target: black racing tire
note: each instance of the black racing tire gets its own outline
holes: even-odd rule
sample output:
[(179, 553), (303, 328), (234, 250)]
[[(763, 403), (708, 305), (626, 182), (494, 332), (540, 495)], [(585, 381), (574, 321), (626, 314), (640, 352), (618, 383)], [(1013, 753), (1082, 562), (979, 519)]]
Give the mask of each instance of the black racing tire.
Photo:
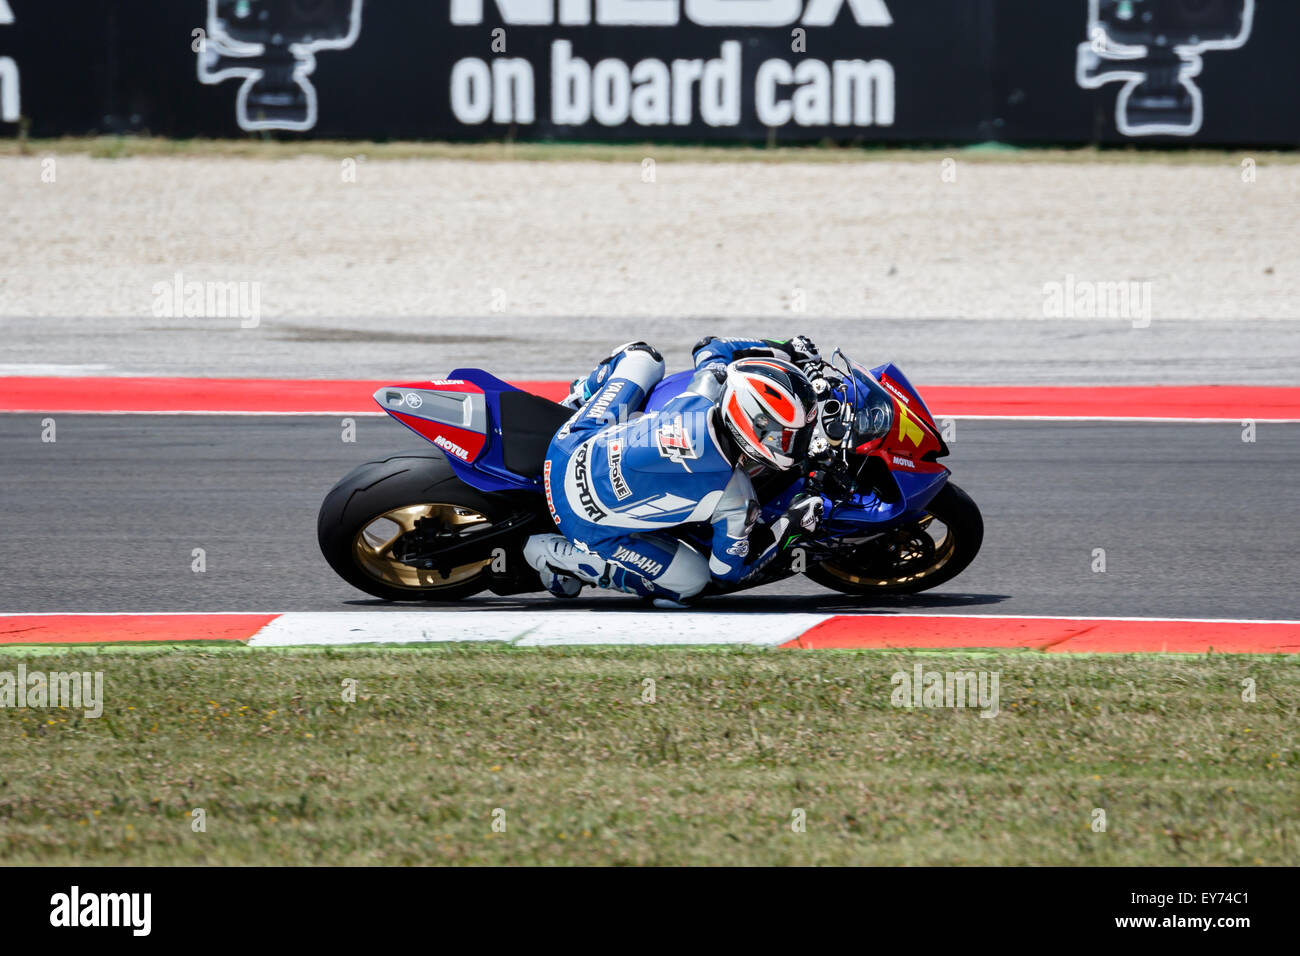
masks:
[[(321, 551), (331, 568), (348, 583), (371, 595), (389, 601), (457, 601), (479, 593), (487, 587), (484, 561), (458, 568), (449, 582), (441, 583), (437, 572), (419, 573), (391, 559), (383, 559), (365, 551), (358, 537), (388, 514), (423, 505), (458, 509), (495, 521), (509, 514), (509, 504), (499, 496), (482, 493), (459, 480), (440, 450), (431, 447), (396, 454), (360, 465), (338, 482), (325, 497), (318, 514), (318, 539)], [(423, 583), (392, 580), (399, 575), (418, 577)], [(374, 568), (387, 570), (389, 579)]]
[(915, 525), (899, 529), (886, 537), (847, 554), (809, 569), (805, 575), (817, 583), (842, 593), (861, 596), (920, 593), (945, 583), (966, 569), (979, 552), (983, 537), (983, 521), (978, 505), (961, 489), (949, 481), (926, 508), (926, 512), (946, 527), (946, 537), (936, 545), (931, 560), (913, 567), (895, 568), (901, 573), (891, 574), (881, 570), (882, 551), (892, 542), (906, 539), (910, 531), (926, 533)]

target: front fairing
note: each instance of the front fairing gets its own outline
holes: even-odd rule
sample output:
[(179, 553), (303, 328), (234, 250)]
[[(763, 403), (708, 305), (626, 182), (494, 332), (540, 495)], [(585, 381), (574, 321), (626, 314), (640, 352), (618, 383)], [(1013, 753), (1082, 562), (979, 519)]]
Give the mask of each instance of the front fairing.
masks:
[(848, 438), (851, 463), (855, 462), (862, 481), (859, 491), (833, 506), (828, 500), (823, 529), (832, 536), (852, 536), (866, 526), (881, 530), (919, 518), (951, 473), (936, 460), (948, 452), (929, 410), (901, 372), (892, 363), (869, 370), (839, 352), (836, 359), (842, 359), (848, 381), (837, 397), (853, 406), (852, 427)]
[[(884, 495), (874, 490), (865, 490), (838, 502), (823, 496), (824, 512), (821, 533), (834, 538), (860, 536), (865, 526), (878, 531), (907, 523), (921, 516), (947, 480), (949, 471), (941, 466), (939, 471), (922, 475), (891, 473), (898, 492)], [(796, 497), (805, 491), (806, 479), (800, 478), (778, 496), (762, 503), (762, 520), (768, 524), (782, 516)]]
[[(864, 421), (874, 428), (879, 426), (879, 414), (872, 416), (870, 406), (885, 395), (891, 405), (887, 431), (854, 445), (854, 455), (879, 459), (883, 468), (875, 467), (871, 474), (877, 484), (889, 484), (878, 491), (866, 489), (839, 502), (824, 497), (824, 517), (819, 536), (833, 538), (857, 537), (916, 520), (947, 481), (950, 471), (934, 459), (948, 452), (929, 411), (915, 389), (896, 366), (889, 364), (868, 370), (850, 360), (850, 367), (871, 380), (875, 387), (863, 390)], [(757, 483), (762, 506), (760, 519), (768, 524), (782, 516), (796, 497), (805, 492), (806, 480), (801, 477), (791, 482), (772, 482), (780, 490), (766, 494), (762, 482)], [(688, 386), (694, 371), (685, 371), (664, 377), (647, 401), (647, 412), (660, 408)]]

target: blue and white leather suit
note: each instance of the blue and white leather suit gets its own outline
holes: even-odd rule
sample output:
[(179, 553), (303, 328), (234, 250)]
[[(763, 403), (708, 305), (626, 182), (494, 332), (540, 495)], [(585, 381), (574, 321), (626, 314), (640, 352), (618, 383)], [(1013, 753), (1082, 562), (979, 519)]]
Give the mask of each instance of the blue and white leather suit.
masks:
[[(656, 411), (641, 414), (649, 393), (664, 375), (664, 361), (654, 349), (639, 342), (615, 353), (575, 387), (585, 402), (555, 436), (548, 450), (544, 474), (548, 505), (561, 532), (575, 547), (563, 563), (565, 572), (602, 587), (677, 601), (697, 594), (711, 581), (736, 582), (759, 571), (778, 551), (770, 538), (762, 553), (751, 555), (751, 537), (760, 508), (742, 458), (714, 413), (724, 387), (726, 364), (739, 356), (783, 354), (764, 341), (706, 339), (695, 348), (696, 372), (687, 389)], [(711, 553), (707, 555), (663, 532), (681, 525), (706, 521), (712, 528)]]

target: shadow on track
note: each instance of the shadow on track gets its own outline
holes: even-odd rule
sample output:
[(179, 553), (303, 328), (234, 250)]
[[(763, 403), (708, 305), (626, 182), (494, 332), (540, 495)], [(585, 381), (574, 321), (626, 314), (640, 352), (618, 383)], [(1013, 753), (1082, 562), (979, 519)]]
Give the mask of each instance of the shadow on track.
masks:
[[(987, 606), (999, 604), (1010, 599), (1010, 595), (959, 593), (951, 594), (882, 595), (870, 601), (834, 594), (810, 596), (745, 594), (712, 597), (689, 609), (695, 613), (745, 612), (750, 613), (888, 613), (905, 614), (913, 611)], [(648, 603), (622, 595), (594, 595), (572, 600), (555, 600), (543, 595), (521, 598), (479, 597), (457, 602), (412, 602), (398, 603), (365, 599), (343, 602), (351, 608), (411, 610), (421, 609), (438, 610), (457, 609), (468, 613), (507, 610), (529, 610), (541, 613), (583, 611), (598, 613), (616, 613), (648, 610)]]

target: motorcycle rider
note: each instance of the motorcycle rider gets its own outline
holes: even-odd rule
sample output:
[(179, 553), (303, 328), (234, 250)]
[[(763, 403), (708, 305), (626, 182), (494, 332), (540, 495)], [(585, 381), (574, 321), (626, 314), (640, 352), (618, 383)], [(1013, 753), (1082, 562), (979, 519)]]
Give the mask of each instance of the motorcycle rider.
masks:
[[(764, 527), (756, 523), (760, 510), (750, 476), (766, 469), (785, 471), (803, 464), (818, 410), (815, 392), (799, 365), (819, 359), (815, 345), (804, 336), (785, 341), (707, 337), (693, 347), (695, 373), (688, 387), (659, 410), (642, 415), (647, 397), (666, 372), (661, 354), (645, 342), (628, 343), (608, 356), (586, 378), (577, 380), (566, 403), (577, 410), (550, 443), (544, 467), (545, 498), (561, 534), (534, 534), (525, 545), (524, 556), (556, 597), (576, 597), (585, 584), (654, 598), (658, 607), (681, 607), (711, 582), (739, 582), (754, 574), (817, 528), (824, 504), (818, 495), (798, 495), (781, 518)], [(664, 531), (699, 521), (712, 525), (711, 552), (707, 556)]]

